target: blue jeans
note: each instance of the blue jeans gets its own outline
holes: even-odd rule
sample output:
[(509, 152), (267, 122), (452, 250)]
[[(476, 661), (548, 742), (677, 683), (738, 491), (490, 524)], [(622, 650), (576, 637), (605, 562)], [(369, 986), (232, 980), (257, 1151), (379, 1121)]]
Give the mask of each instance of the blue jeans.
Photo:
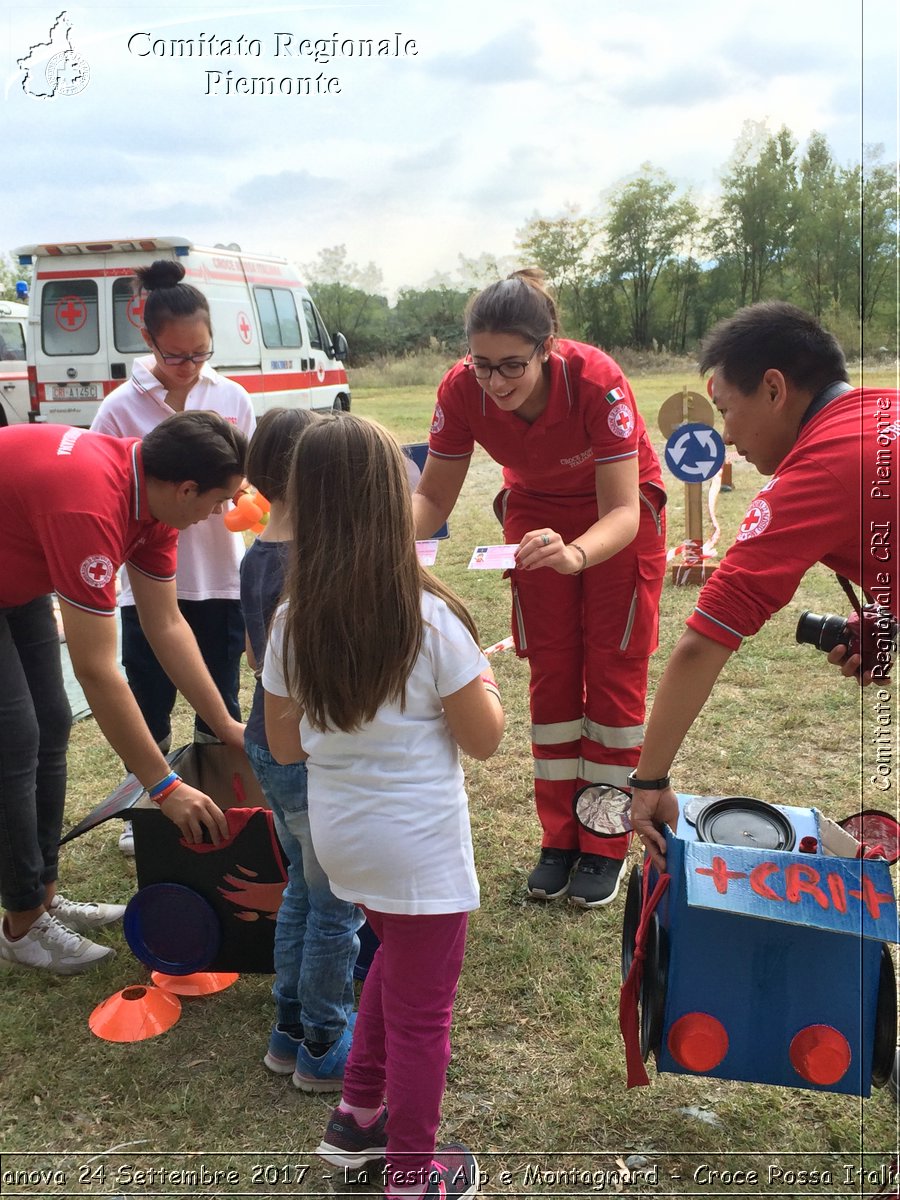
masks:
[(268, 750), (246, 739), (245, 750), (273, 813), (277, 833), (288, 860), (288, 880), (276, 920), (274, 952), (275, 980), (273, 987), (278, 1024), (302, 1024), (305, 1037), (316, 1042), (333, 1042), (341, 1036), (354, 1007), (353, 971), (359, 948), (357, 932), (365, 917), (355, 905), (335, 897), (316, 856), (310, 836), (307, 795), (307, 771), (304, 763), (284, 765), (277, 763)]
[(63, 683), (58, 632), (49, 595), (14, 608), (0, 609), (0, 821), (0, 898), (8, 911), (25, 912), (42, 905), (45, 884), (55, 882), (66, 789), (66, 753), (71, 722), (71, 711)]

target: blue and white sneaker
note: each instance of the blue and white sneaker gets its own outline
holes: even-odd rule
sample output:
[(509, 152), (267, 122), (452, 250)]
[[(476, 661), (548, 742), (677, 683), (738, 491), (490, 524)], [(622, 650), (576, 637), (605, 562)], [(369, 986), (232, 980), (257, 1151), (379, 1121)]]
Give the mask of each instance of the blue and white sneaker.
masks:
[(276, 1024), (272, 1029), (266, 1053), (263, 1059), (264, 1065), (274, 1073), (282, 1075), (292, 1074), (295, 1068), (298, 1052), (302, 1044), (302, 1038), (295, 1035), (283, 1026)]
[(340, 1091), (343, 1081), (346, 1062), (352, 1043), (352, 1029), (348, 1026), (340, 1037), (325, 1054), (317, 1058), (311, 1055), (303, 1043), (298, 1049), (292, 1079), (294, 1086), (303, 1091), (312, 1092)]

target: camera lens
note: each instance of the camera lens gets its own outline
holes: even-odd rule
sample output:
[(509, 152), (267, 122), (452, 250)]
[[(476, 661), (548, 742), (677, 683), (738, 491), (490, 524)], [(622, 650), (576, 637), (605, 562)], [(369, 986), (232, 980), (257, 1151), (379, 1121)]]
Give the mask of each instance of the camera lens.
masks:
[(806, 610), (800, 616), (796, 632), (796, 642), (803, 644), (809, 644), (824, 652), (830, 652), (836, 645), (848, 645), (852, 635), (845, 618), (834, 614), (819, 615)]

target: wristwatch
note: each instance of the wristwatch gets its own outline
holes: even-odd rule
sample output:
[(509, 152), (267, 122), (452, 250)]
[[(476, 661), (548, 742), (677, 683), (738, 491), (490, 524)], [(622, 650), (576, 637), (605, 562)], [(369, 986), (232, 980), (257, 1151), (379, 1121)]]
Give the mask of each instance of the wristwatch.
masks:
[(626, 782), (626, 786), (638, 790), (662, 790), (670, 786), (670, 776), (668, 775), (656, 780), (649, 780), (639, 779), (636, 775), (636, 771), (633, 770), (628, 776)]

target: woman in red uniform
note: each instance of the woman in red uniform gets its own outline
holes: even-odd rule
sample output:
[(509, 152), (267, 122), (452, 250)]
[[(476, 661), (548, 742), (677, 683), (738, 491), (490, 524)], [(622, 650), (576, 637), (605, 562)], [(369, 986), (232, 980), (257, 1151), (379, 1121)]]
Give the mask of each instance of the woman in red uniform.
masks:
[(648, 658), (657, 646), (658, 608), (665, 567), (664, 492), (658, 463), (629, 384), (618, 365), (600, 349), (559, 338), (558, 312), (538, 270), (520, 271), (476, 294), (465, 313), (469, 354), (446, 375), (439, 386), (426, 464), (414, 498), (418, 538), (430, 537), (454, 509), (476, 442), (503, 466), (504, 486), (493, 504), (508, 543), (517, 545), (515, 569), (510, 572), (516, 652), (529, 661), (536, 808), (543, 832), (540, 860), (527, 879), (530, 896), (547, 900), (567, 895), (577, 906), (594, 907), (614, 900), (624, 868), (627, 839), (600, 839), (578, 828), (571, 809), (575, 791), (586, 783), (603, 782), (623, 787), (638, 759), (643, 735)]

